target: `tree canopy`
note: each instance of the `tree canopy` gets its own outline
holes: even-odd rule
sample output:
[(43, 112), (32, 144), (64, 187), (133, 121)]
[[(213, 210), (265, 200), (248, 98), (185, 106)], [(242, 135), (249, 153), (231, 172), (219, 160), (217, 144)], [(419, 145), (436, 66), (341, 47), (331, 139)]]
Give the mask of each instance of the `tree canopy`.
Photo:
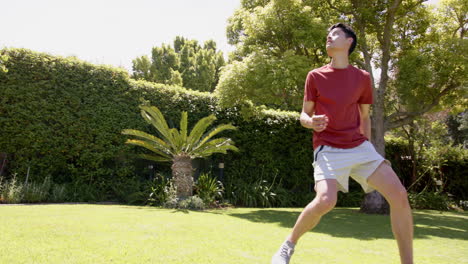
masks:
[(164, 44), (160, 47), (153, 47), (151, 53), (151, 58), (146, 55), (137, 58), (133, 60), (133, 78), (166, 84), (182, 86), (193, 90), (206, 91), (212, 92), (218, 82), (220, 68), (225, 65), (223, 54), (221, 51), (217, 51), (216, 44), (213, 40), (206, 41), (202, 46), (195, 40), (190, 40), (183, 37), (177, 36), (173, 43), (173, 48), (169, 45)]

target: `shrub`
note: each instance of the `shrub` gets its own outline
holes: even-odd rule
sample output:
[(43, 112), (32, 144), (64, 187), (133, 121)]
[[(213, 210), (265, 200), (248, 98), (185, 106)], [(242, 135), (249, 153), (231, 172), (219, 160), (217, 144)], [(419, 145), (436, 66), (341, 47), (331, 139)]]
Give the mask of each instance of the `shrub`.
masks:
[(172, 182), (173, 181), (169, 181), (167, 185), (164, 187), (164, 191), (165, 199), (163, 206), (166, 208), (177, 208), (178, 206), (179, 200), (177, 197), (177, 191), (175, 187)]
[(269, 184), (267, 180), (264, 180), (260, 178), (252, 182), (244, 182), (240, 180), (230, 183), (227, 189), (228, 199), (232, 204), (249, 207), (271, 207), (275, 204), (276, 200), (276, 194), (272, 190), (275, 183)]
[(151, 205), (159, 206), (164, 205), (167, 201), (173, 199), (172, 194), (173, 194), (172, 190), (175, 189), (172, 185), (172, 184), (168, 177), (160, 173), (157, 173), (149, 186), (149, 188), (150, 192), (147, 201), (148, 204)]
[(64, 202), (68, 200), (67, 186), (64, 184), (53, 184), (51, 189), (50, 198), (49, 200), (52, 202)]
[[(9, 58), (1, 63), (8, 71), (0, 71), (0, 125), (2, 132), (0, 139), (0, 150), (8, 154), (9, 160), (6, 173), (18, 172), (18, 181), (24, 182), (28, 165), (33, 172), (31, 182), (43, 182), (45, 177), (50, 175), (52, 184), (67, 184), (68, 201), (90, 201), (117, 200), (123, 202), (145, 203), (150, 190), (145, 190), (148, 180), (145, 169), (151, 163), (137, 159), (138, 150), (124, 144), (126, 138), (119, 132), (125, 128), (132, 128), (154, 134), (154, 129), (139, 118), (138, 107), (142, 104), (156, 105), (173, 126), (183, 110), (189, 112), (188, 128), (192, 127), (196, 121), (213, 113), (217, 118), (215, 125), (231, 123), (239, 129), (228, 134), (241, 151), (227, 155), (215, 155), (205, 160), (206, 166), (198, 171), (217, 175), (217, 166), (212, 165), (224, 162), (223, 177), (218, 177), (226, 189), (224, 196), (234, 204), (246, 206), (302, 206), (313, 198), (313, 180), (311, 131), (301, 127), (298, 121), (299, 113), (274, 110), (251, 106), (220, 109), (217, 98), (213, 94), (187, 90), (181, 87), (132, 80), (124, 70), (87, 63), (74, 58), (64, 58), (22, 49), (2, 49), (0, 55)], [(434, 156), (446, 160), (435, 167), (431, 177), (424, 176), (422, 182), (428, 183), (435, 192), (433, 176), (443, 175), (443, 191), (454, 195), (457, 199), (468, 200), (466, 175), (468, 158), (465, 150), (445, 149), (441, 146)], [(389, 139), (387, 146), (387, 155), (398, 174), (406, 181), (410, 172), (408, 162), (401, 160), (401, 153), (405, 153), (407, 145), (403, 140), (393, 144)], [(157, 171), (169, 171), (171, 167), (159, 165)], [(418, 186), (413, 191), (419, 192), (423, 189)], [(424, 169), (418, 168), (420, 174), (424, 173)]]
[(17, 178), (17, 174), (15, 173), (9, 181), (4, 181), (3, 176), (0, 180), (0, 201), (4, 202), (5, 203), (18, 203), (22, 201), (23, 184), (19, 183)]
[(217, 201), (221, 201), (223, 197), (224, 188), (222, 183), (214, 177), (207, 173), (202, 173), (195, 184), (195, 189), (194, 187), (195, 192), (203, 201), (207, 206), (213, 205)]
[(432, 192), (422, 192), (420, 193), (409, 193), (409, 200), (412, 208), (417, 209), (423, 209), (444, 210), (450, 210), (452, 202), (448, 195), (442, 193)]
[[(9, 57), (5, 64), (9, 72), (0, 72), (0, 104), (2, 135), (0, 139), (0, 149), (10, 155), (8, 171), (17, 171), (19, 175), (25, 175), (26, 163), (35, 171), (33, 181), (42, 182), (44, 175), (51, 175), (53, 183), (69, 184), (70, 200), (78, 201), (117, 200), (130, 200), (130, 194), (125, 194), (126, 179), (133, 181), (146, 181), (140, 177), (143, 173), (143, 168), (150, 163), (135, 159), (138, 150), (124, 144), (126, 138), (119, 132), (126, 127), (154, 133), (154, 129), (138, 117), (138, 105), (149, 104), (157, 106), (167, 118), (170, 125), (176, 123), (182, 111), (190, 112), (189, 127), (193, 127), (195, 121), (213, 113), (217, 118), (215, 124), (232, 123), (240, 130), (228, 133), (242, 151), (227, 156), (215, 155), (207, 161), (217, 164), (223, 160), (226, 166), (224, 175), (245, 180), (256, 179), (263, 172), (263, 179), (271, 182), (276, 174), (286, 189), (303, 194), (308, 194), (307, 183), (311, 174), (311, 132), (298, 126), (298, 113), (275, 111), (254, 107), (249, 120), (245, 119), (238, 108), (220, 109), (216, 98), (212, 94), (186, 90), (184, 88), (131, 80), (126, 72), (120, 69), (94, 65), (71, 58), (64, 58), (22, 49), (2, 49), (0, 53)], [(236, 168), (245, 168), (249, 173), (244, 173)], [(286, 138), (292, 144), (283, 144)]]
[(49, 192), (51, 188), (52, 182), (51, 184), (51, 179), (49, 176), (44, 178), (44, 180), (42, 184), (35, 183), (33, 182), (24, 184), (22, 190), (23, 194), (22, 195), (22, 202), (29, 203), (35, 203), (44, 202), (48, 201)]
[(184, 209), (201, 210), (205, 209), (205, 205), (203, 201), (200, 197), (196, 196), (192, 196), (185, 199), (178, 201), (177, 208), (180, 209)]
[(358, 191), (354, 191), (347, 193), (338, 192), (337, 205), (335, 206), (342, 207), (360, 207), (363, 200), (365, 196), (365, 193), (362, 190)]

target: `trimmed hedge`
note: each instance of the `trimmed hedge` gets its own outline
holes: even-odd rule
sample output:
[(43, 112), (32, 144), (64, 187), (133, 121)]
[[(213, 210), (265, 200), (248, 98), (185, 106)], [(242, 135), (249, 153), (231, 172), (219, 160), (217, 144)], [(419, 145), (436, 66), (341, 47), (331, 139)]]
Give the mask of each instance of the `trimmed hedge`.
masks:
[[(310, 131), (301, 127), (298, 121), (299, 114), (251, 107), (249, 120), (238, 108), (220, 109), (217, 104), (217, 99), (212, 94), (188, 90), (183, 88), (132, 80), (125, 70), (104, 66), (95, 66), (72, 57), (64, 58), (22, 49), (2, 49), (0, 54), (9, 58), (3, 63), (8, 72), (0, 71), (0, 153), (6, 153), (8, 158), (7, 175), (18, 173), (18, 179), (23, 181), (30, 166), (30, 181), (41, 182), (49, 175), (56, 184), (68, 184), (70, 201), (84, 201), (117, 200), (123, 202), (145, 199), (134, 195), (143, 191), (146, 183), (158, 172), (170, 172), (170, 164), (156, 164), (134, 158), (139, 149), (125, 144), (126, 136), (121, 134), (122, 129), (130, 128), (155, 133), (157, 132), (140, 117), (138, 105), (143, 104), (155, 105), (163, 112), (171, 125), (178, 125), (181, 111), (189, 112), (189, 128), (202, 117), (212, 114), (217, 116), (216, 124), (231, 123), (240, 129), (223, 133), (234, 140), (241, 152), (224, 155), (215, 155), (208, 159), (194, 161), (198, 173), (209, 172), (221, 176), (221, 170), (217, 167), (220, 162), (225, 164), (222, 180), (226, 188), (225, 196), (230, 199), (234, 190), (247, 190), (253, 186), (272, 186), (271, 190), (278, 194), (272, 204), (278, 206), (302, 206), (313, 198), (312, 144)], [(466, 159), (461, 158), (455, 165), (449, 162), (443, 169), (449, 182), (452, 176), (457, 184), (447, 183), (448, 188), (459, 188), (453, 193), (467, 199), (463, 187), (456, 187), (465, 181)], [(387, 154), (398, 174), (405, 180), (409, 171), (408, 166), (398, 158), (404, 151), (405, 143), (390, 141), (387, 145)], [(360, 199), (359, 195), (350, 194), (340, 196), (350, 201), (338, 201), (343, 205), (355, 204)], [(357, 184), (350, 180), (351, 190), (361, 192)], [(154, 170), (149, 169), (148, 165), (156, 166)], [(453, 174), (448, 166), (455, 167)]]
[[(138, 184), (151, 176), (152, 172), (147, 169), (148, 162), (134, 159), (134, 154), (138, 149), (124, 144), (126, 137), (120, 134), (122, 129), (131, 128), (156, 133), (140, 116), (138, 105), (145, 103), (156, 105), (165, 115), (170, 123), (178, 124), (181, 111), (189, 111), (189, 127), (199, 119), (213, 113), (218, 117), (217, 123), (232, 123), (240, 129), (225, 135), (233, 138), (241, 152), (214, 156), (209, 161), (200, 161), (217, 174), (217, 163), (225, 162), (224, 181), (240, 181), (248, 184), (261, 177), (269, 182), (275, 181), (297, 193), (308, 194), (312, 178), (311, 158), (312, 154), (310, 132), (298, 126), (298, 113), (264, 110), (256, 111), (250, 120), (245, 120), (237, 108), (221, 110), (217, 107), (216, 98), (211, 94), (187, 90), (183, 88), (132, 80), (124, 70), (103, 66), (96, 66), (71, 57), (64, 58), (22, 49), (3, 49), (0, 53), (9, 57), (5, 65), (9, 72), (0, 72), (0, 124), (1, 130), (0, 151), (8, 155), (8, 173), (18, 173), (18, 177), (25, 177), (27, 168), (31, 168), (31, 181), (39, 181), (50, 175), (55, 183), (68, 183), (75, 186), (75, 200), (99, 200), (120, 199), (133, 189), (137, 192)], [(154, 164), (157, 171), (169, 171), (169, 164)]]

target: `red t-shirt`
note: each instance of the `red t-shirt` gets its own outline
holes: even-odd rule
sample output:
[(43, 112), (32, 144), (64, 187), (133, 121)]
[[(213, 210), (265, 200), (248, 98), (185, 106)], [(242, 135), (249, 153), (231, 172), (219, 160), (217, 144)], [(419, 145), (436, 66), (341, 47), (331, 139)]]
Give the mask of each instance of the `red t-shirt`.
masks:
[(328, 127), (323, 132), (313, 132), (313, 145), (314, 149), (321, 145), (326, 145), (338, 148), (352, 148), (358, 146), (367, 139), (360, 131), (360, 123), (359, 104), (372, 104), (373, 100), (372, 93), (372, 87), (369, 73), (350, 65), (344, 69), (336, 69), (331, 67), (331, 65), (327, 65), (309, 72), (305, 84), (304, 101), (311, 101), (315, 102), (314, 110), (316, 115), (327, 115), (329, 119)]

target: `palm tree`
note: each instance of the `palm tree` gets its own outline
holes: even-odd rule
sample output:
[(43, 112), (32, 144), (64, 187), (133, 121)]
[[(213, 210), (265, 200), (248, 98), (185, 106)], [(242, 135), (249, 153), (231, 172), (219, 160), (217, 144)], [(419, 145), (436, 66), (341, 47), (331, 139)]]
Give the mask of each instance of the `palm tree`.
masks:
[(213, 115), (208, 116), (199, 120), (195, 125), (189, 135), (187, 132), (187, 121), (188, 117), (187, 112), (182, 112), (180, 123), (180, 130), (169, 127), (161, 111), (156, 106), (140, 106), (141, 114), (145, 121), (154, 126), (160, 135), (160, 138), (138, 130), (128, 129), (123, 130), (122, 134), (133, 136), (136, 139), (128, 139), (125, 143), (143, 147), (153, 152), (152, 154), (139, 154), (141, 158), (158, 162), (172, 162), (172, 175), (174, 184), (177, 190), (177, 197), (182, 198), (192, 196), (193, 179), (192, 174), (193, 170), (191, 161), (195, 158), (200, 158), (207, 157), (215, 153), (221, 153), (226, 154), (228, 150), (238, 151), (231, 139), (227, 138), (219, 138), (213, 139), (214, 136), (223, 131), (237, 129), (232, 124), (223, 124), (216, 127), (209, 132), (205, 133), (207, 129), (217, 118)]

